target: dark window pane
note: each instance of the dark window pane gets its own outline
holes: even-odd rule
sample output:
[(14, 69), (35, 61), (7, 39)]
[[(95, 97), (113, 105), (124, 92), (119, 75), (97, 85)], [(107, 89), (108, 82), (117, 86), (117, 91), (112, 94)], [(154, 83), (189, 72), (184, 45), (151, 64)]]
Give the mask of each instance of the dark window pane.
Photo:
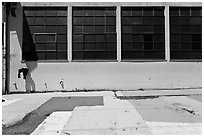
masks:
[(106, 17), (106, 25), (116, 25), (116, 18), (114, 17)]
[(171, 20), (170, 24), (171, 22), (171, 25), (178, 25), (179, 23), (179, 17), (171, 17), (170, 22)]
[(156, 17), (144, 17), (143, 19), (144, 25), (153, 25), (154, 23), (154, 18)]
[(104, 16), (105, 14), (104, 9), (102, 8), (99, 8), (95, 9), (95, 15), (98, 16)]
[(45, 32), (48, 33), (55, 33), (56, 31), (56, 26), (45, 26)]
[(95, 44), (95, 49), (98, 50), (105, 50), (105, 43), (103, 42), (99, 42), (101, 43), (98, 42), (96, 43)]
[(66, 34), (67, 32), (67, 26), (58, 26), (57, 29), (58, 34)]
[[(201, 42), (202, 37), (201, 34), (196, 34), (198, 35), (193, 34), (195, 35), (191, 35), (191, 41), (194, 42)], [(190, 36), (189, 34), (189, 38), (190, 40)]]
[(46, 48), (45, 44), (40, 43), (36, 43), (35, 46), (36, 50), (43, 50), (43, 52)]
[(133, 45), (132, 46), (134, 50), (143, 50), (144, 48), (144, 43), (140, 42), (141, 43), (133, 43)]
[(57, 12), (57, 16), (67, 16), (67, 11), (66, 10), (62, 11), (64, 10), (58, 10)]
[(194, 8), (196, 9), (191, 9), (191, 16), (201, 16), (201, 12), (203, 12), (199, 9), (201, 8)]
[[(143, 24), (143, 17), (132, 17), (132, 24), (134, 25)], [(146, 21), (146, 20), (145, 19), (145, 21)], [(153, 23), (154, 23), (154, 22), (153, 21)]]
[(131, 16), (131, 10), (129, 9), (126, 10), (125, 8), (123, 11), (122, 9), (122, 16)]
[(149, 42), (145, 42), (144, 45), (144, 49), (151, 50), (153, 49), (153, 43)]
[(180, 15), (183, 16), (190, 16), (190, 10), (188, 9), (181, 9), (180, 11)]
[(56, 35), (54, 34), (49, 34), (51, 35), (45, 34), (44, 36), (45, 42), (55, 42), (56, 40)]
[(190, 23), (190, 18), (188, 17), (180, 17), (179, 21), (181, 25), (189, 25)]
[(94, 26), (84, 26), (84, 33), (89, 34), (93, 34), (94, 32)]
[(106, 37), (106, 41), (109, 42), (116, 42), (116, 35), (111, 35), (107, 34)]
[(73, 28), (74, 34), (80, 33), (78, 34), (83, 33), (83, 26), (73, 26)]
[(47, 52), (46, 55), (46, 59), (49, 60), (56, 60), (56, 52)]
[(144, 40), (144, 36), (142, 35), (133, 35), (133, 41), (136, 42), (143, 42)]
[(165, 47), (164, 41), (163, 43), (161, 42), (155, 42), (154, 45), (154, 50), (160, 51), (164, 51)]
[(67, 52), (57, 52), (57, 60), (62, 60), (67, 59)]
[(122, 45), (122, 51), (131, 51), (132, 49), (132, 43), (130, 42), (123, 42)]
[(165, 31), (164, 26), (154, 26), (154, 32), (157, 33), (164, 33)]
[(179, 33), (180, 31), (180, 26), (170, 26), (170, 29), (171, 33)]
[[(95, 33), (98, 34), (105, 33), (105, 26), (95, 26)], [(94, 30), (93, 29), (93, 31), (94, 31)]]
[(73, 52), (73, 59), (76, 60), (74, 59), (79, 60), (83, 60), (84, 58), (84, 52)]
[(106, 50), (112, 50), (116, 51), (117, 49), (117, 44), (114, 42), (109, 43), (111, 42), (107, 43), (106, 44)]
[(55, 17), (46, 17), (46, 25), (56, 25), (57, 23), (57, 18)]
[(157, 25), (164, 25), (164, 17), (154, 17), (154, 24)]
[(85, 43), (85, 50), (94, 50), (95, 48), (94, 43)]
[(122, 33), (132, 33), (132, 26), (122, 26)]
[(132, 35), (122, 35), (122, 41), (125, 42), (132, 42)]
[(165, 40), (165, 35), (163, 34), (154, 34), (154, 41), (160, 42), (164, 42)]
[(25, 10), (24, 12), (25, 16), (34, 16), (34, 11), (29, 10)]
[(74, 42), (76, 43), (73, 43), (73, 50), (75, 51), (79, 50), (83, 50), (83, 43), (81, 43), (77, 42), (78, 43)]
[(195, 26), (190, 26), (190, 32), (192, 33), (196, 33), (201, 34), (202, 32), (202, 26), (201, 25), (197, 25)]
[(190, 26), (182, 26), (180, 27), (181, 29), (180, 33), (185, 34), (191, 33), (190, 32)]
[(94, 42), (94, 35), (86, 35), (84, 36), (85, 42)]
[(35, 25), (44, 25), (45, 23), (45, 18), (43, 17), (35, 17)]
[(116, 31), (116, 26), (106, 26), (106, 32), (109, 33), (115, 33)]
[(164, 16), (164, 9), (154, 9), (154, 16)]
[(37, 52), (37, 57), (38, 55), (39, 60), (45, 60), (45, 53), (41, 52)]
[(73, 9), (73, 16), (83, 16), (84, 14), (84, 13), (83, 9), (75, 9), (77, 10)]
[(35, 33), (44, 33), (45, 31), (45, 27), (43, 26), (35, 26), (34, 29), (35, 29)]
[(180, 49), (180, 43), (178, 42), (176, 43), (175, 41), (174, 43), (172, 42), (170, 47), (171, 49), (171, 51), (179, 51)]
[(108, 10), (108, 8), (105, 12), (105, 15), (108, 16), (116, 16), (115, 8), (114, 10)]
[(56, 16), (57, 14), (57, 12), (52, 10), (46, 10), (45, 12), (46, 16)]
[(143, 11), (143, 16), (153, 16), (153, 9), (149, 8), (144, 8)]
[(83, 35), (73, 35), (73, 41), (76, 42), (83, 42)]
[(36, 34), (35, 37), (35, 42), (38, 42), (36, 43), (40, 42), (44, 42), (44, 35), (42, 35)]
[(200, 17), (191, 17), (190, 20), (190, 24), (193, 25), (201, 25), (202, 23), (202, 18)]
[(39, 11), (35, 11), (35, 16), (45, 16), (45, 11), (41, 10), (37, 10)]
[(191, 35), (181, 35), (181, 42), (187, 42), (191, 40)]
[(98, 42), (105, 42), (105, 35), (95, 35), (95, 41)]
[(132, 23), (132, 18), (130, 17), (123, 17), (122, 22), (123, 25), (131, 25)]
[(27, 17), (26, 16), (25, 21), (27, 21), (28, 25), (34, 25), (34, 18), (32, 17)]
[(67, 50), (67, 43), (57, 43), (57, 50)]
[(145, 34), (144, 36), (144, 40), (145, 42), (152, 41), (153, 41), (153, 35), (151, 34)]
[(67, 35), (59, 35), (58, 33), (57, 37), (57, 41), (67, 41)]
[(202, 46), (201, 42), (192, 42), (192, 49), (195, 50), (200, 50), (201, 51), (202, 50)]
[(48, 43), (46, 45), (46, 50), (56, 50), (56, 44)]
[(132, 12), (132, 16), (142, 16), (142, 9), (140, 8), (135, 8), (137, 9), (133, 9)]
[(181, 50), (190, 50), (191, 48), (190, 42), (181, 42)]
[(85, 17), (84, 20), (84, 25), (93, 25), (94, 23), (94, 17)]
[(104, 25), (105, 23), (105, 17), (95, 17), (95, 25)]
[(179, 9), (171, 9), (170, 7), (170, 15), (173, 16), (179, 16)]
[(67, 18), (65, 17), (58, 17), (58, 25), (67, 25)]
[(83, 25), (83, 17), (73, 17), (73, 24), (76, 25)]

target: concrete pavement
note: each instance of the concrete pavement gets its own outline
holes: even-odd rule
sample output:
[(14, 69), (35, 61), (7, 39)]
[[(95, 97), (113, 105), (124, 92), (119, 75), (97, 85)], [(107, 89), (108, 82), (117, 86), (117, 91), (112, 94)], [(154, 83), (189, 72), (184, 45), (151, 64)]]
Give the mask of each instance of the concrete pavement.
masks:
[[(180, 91), (176, 93), (176, 91), (172, 94), (178, 96), (164, 96), (173, 91), (162, 93), (158, 91), (153, 93), (148, 91), (137, 91), (139, 96), (154, 96), (159, 95), (159, 98), (151, 99), (140, 99), (120, 100), (115, 95), (130, 95), (131, 92), (127, 91), (119, 92), (104, 91), (98, 92), (65, 92), (33, 94), (13, 95), (9, 95), (3, 96), (3, 98), (17, 100), (12, 103), (3, 106), (3, 115), (2, 120), (5, 126), (20, 120), (22, 120), (25, 115), (40, 106), (48, 100), (53, 97), (89, 96), (103, 96), (104, 104), (103, 106), (81, 106), (75, 107), (73, 111), (60, 112), (56, 111), (51, 114), (36, 128), (32, 135), (60, 135), (69, 134), (73, 135), (90, 134), (98, 135), (107, 134), (111, 135), (120, 134), (124, 134), (128, 135), (135, 134), (148, 134), (146, 135), (155, 134), (184, 134), (188, 135), (193, 134), (201, 134), (202, 128), (202, 102), (186, 96), (182, 96), (184, 92), (189, 95), (201, 95), (201, 90), (197, 90), (190, 93), (190, 91)], [(135, 97), (137, 93), (132, 91), (132, 96)], [(7, 114), (13, 117), (7, 118), (6, 114)]]

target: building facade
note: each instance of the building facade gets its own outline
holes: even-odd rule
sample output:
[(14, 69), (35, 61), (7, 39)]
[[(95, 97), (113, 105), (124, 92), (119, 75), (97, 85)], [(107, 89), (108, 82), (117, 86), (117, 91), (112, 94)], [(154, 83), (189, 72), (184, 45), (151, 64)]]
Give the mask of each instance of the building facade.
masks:
[(29, 3), (23, 2), (21, 3), (10, 3), (6, 21), (6, 34), (7, 68), (7, 91), (11, 92), (20, 91), (34, 91), (67, 90), (85, 89), (92, 90), (106, 89), (117, 90), (132, 90), (142, 88), (152, 89), (183, 88), (202, 87), (202, 3), (196, 2), (179, 3), (167, 2), (133, 2), (129, 3), (117, 2), (83, 2), (57, 3), (49, 2), (45, 3), (31, 2)]

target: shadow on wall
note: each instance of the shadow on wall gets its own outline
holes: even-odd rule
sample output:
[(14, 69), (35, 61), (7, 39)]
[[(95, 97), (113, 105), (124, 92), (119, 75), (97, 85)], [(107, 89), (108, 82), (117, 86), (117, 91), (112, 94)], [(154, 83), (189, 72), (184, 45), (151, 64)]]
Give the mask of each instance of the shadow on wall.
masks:
[[(32, 74), (33, 70), (37, 68), (37, 64), (38, 58), (36, 50), (31, 31), (28, 24), (26, 17), (20, 2), (17, 2), (16, 17), (11, 16), (11, 20), (12, 20), (10, 23), (11, 26), (10, 31), (16, 31), (17, 35), (20, 45), (20, 47), (22, 51), (22, 59), (19, 60), (22, 60), (24, 62), (29, 70), (26, 77), (25, 82), (25, 90), (28, 91), (34, 91), (36, 90), (35, 83), (32, 77)], [(23, 26), (23, 30), (22, 28)], [(10, 46), (12, 46), (11, 44)]]

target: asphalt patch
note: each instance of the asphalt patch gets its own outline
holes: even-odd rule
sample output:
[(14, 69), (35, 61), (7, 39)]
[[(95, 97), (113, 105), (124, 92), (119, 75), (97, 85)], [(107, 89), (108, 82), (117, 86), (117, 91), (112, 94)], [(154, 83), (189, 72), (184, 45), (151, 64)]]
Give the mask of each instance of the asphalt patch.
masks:
[(9, 127), (3, 127), (2, 130), (2, 134), (5, 135), (28, 135), (32, 133), (38, 126), (40, 124), (53, 112), (58, 111), (73, 111), (74, 108), (78, 106), (102, 106), (104, 105), (103, 96), (98, 96), (92, 97), (94, 96), (89, 96), (83, 97), (78, 96), (74, 97), (54, 97), (50, 99), (46, 102), (40, 106), (40, 107), (29, 113), (24, 117), (22, 121), (20, 121), (14, 125), (13, 125)]

